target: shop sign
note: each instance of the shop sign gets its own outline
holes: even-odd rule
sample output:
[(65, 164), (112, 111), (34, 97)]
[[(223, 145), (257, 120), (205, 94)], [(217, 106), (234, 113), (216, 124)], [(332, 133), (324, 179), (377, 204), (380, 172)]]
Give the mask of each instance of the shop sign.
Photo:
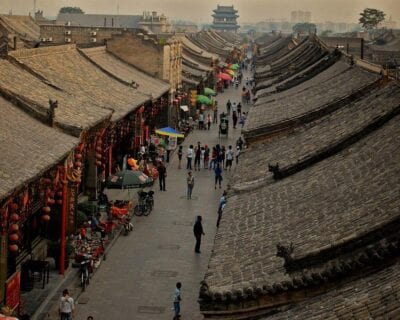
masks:
[(67, 229), (69, 233), (71, 233), (75, 232), (75, 218), (76, 214), (77, 196), (77, 186), (74, 184), (70, 184), (68, 188), (68, 197), (67, 224)]
[(171, 150), (172, 150), (176, 149), (177, 145), (177, 137), (169, 137), (168, 149)]
[(20, 302), (20, 271), (17, 271), (7, 280), (5, 285), (6, 287), (6, 305), (12, 309), (13, 310), (14, 310), (19, 306)]

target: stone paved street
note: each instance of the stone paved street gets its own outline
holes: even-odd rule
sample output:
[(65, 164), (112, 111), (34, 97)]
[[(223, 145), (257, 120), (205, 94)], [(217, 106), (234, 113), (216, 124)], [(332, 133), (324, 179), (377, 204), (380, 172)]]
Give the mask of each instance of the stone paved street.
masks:
[[(108, 255), (107, 260), (103, 262), (86, 291), (78, 299), (76, 319), (85, 320), (88, 315), (92, 315), (96, 319), (133, 319), (137, 320), (172, 319), (173, 315), (172, 306), (174, 288), (177, 281), (181, 281), (183, 285), (182, 318), (191, 320), (202, 319), (197, 302), (200, 283), (204, 276), (215, 236), (218, 200), (223, 190), (214, 190), (214, 170), (195, 171), (195, 184), (192, 201), (186, 199), (186, 169), (177, 169), (177, 156), (174, 156), (167, 169), (166, 192), (158, 192), (158, 184), (154, 185), (155, 195), (155, 210), (147, 217), (134, 217), (134, 231), (127, 237), (121, 236)], [(213, 125), (210, 131), (195, 130), (183, 143), (185, 153), (189, 144), (194, 144), (198, 141), (211, 147), (218, 143), (225, 146), (234, 145), (241, 129), (233, 129), (230, 121), (229, 137), (218, 138), (217, 125)], [(194, 249), (195, 240), (192, 231), (195, 215), (202, 215), (205, 234), (202, 240), (201, 254), (195, 254)], [(240, 90), (231, 88), (217, 96), (220, 113), (224, 110), (227, 99), (240, 102)], [(227, 185), (226, 172), (224, 172), (223, 186)], [(182, 164), (186, 165), (185, 154)], [(242, 109), (247, 112), (247, 106)]]

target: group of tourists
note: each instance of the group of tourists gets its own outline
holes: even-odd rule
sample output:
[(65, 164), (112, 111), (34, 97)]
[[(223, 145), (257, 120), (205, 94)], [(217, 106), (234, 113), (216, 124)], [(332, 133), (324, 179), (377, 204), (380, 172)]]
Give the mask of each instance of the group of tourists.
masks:
[(244, 126), (245, 122), (247, 118), (247, 114), (246, 112), (242, 112), (242, 107), (241, 103), (232, 102), (228, 99), (228, 100), (226, 104), (226, 113), (221, 113), (220, 116), (221, 119), (225, 117), (229, 117), (232, 112), (232, 118), (233, 128), (236, 129), (236, 128), (238, 121), (242, 129)]

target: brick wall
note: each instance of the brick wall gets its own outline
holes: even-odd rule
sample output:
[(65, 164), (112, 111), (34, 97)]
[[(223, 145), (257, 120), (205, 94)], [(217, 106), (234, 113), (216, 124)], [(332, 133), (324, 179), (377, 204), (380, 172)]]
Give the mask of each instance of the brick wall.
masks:
[(130, 33), (124, 33), (124, 34), (116, 36), (107, 41), (107, 50), (127, 62), (155, 77), (160, 79), (164, 79), (163, 60), (164, 55), (162, 46), (155, 44), (152, 39), (144, 38), (147, 36), (141, 36)]

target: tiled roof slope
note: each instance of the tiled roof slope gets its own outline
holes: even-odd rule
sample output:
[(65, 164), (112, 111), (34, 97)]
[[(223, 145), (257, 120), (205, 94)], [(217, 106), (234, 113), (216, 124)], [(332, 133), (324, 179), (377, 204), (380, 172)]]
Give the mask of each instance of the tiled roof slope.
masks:
[(11, 56), (44, 78), (53, 85), (71, 94), (80, 95), (94, 98), (98, 104), (107, 109), (113, 109), (112, 121), (117, 121), (151, 98), (137, 90), (118, 81), (112, 78), (95, 66), (79, 53), (75, 45), (65, 45), (62, 46), (16, 51), (10, 53)]
[(57, 90), (29, 72), (13, 64), (6, 60), (0, 60), (0, 93), (8, 93), (10, 99), (17, 99), (24, 103), (30, 110), (30, 113), (45, 117), (49, 107), (49, 99), (58, 101), (58, 107), (55, 111), (55, 125), (60, 127), (75, 136), (79, 137), (81, 131), (90, 128), (111, 117), (112, 112), (111, 108), (106, 108), (92, 95), (82, 95), (79, 90), (72, 92)]
[(33, 18), (29, 16), (7, 15), (0, 15), (0, 25), (6, 28), (8, 32), (17, 34), (22, 40), (31, 41), (39, 41), (40, 37), (40, 29), (39, 25), (35, 22)]
[(116, 77), (130, 85), (133, 81), (140, 86), (136, 90), (150, 96), (154, 99), (161, 97), (166, 92), (169, 90), (170, 86), (167, 82), (152, 77), (119, 59), (105, 50), (107, 49), (103, 46), (102, 47), (98, 47), (81, 50), (84, 54), (86, 56), (97, 65)]
[(79, 139), (63, 133), (57, 130), (43, 124), (21, 110), (7, 101), (0, 97), (0, 201), (8, 196), (16, 189), (27, 183), (62, 160), (78, 144)]
[(293, 242), (294, 254), (300, 256), (339, 245), (346, 241), (357, 239), (366, 233), (399, 218), (400, 188), (398, 181), (400, 174), (400, 138), (400, 116), (397, 116), (380, 128), (345, 150), (303, 171), (272, 184), (268, 184), (261, 188), (243, 193), (235, 194), (228, 198), (222, 221), (217, 233), (213, 250), (205, 280), (211, 292), (223, 293), (228, 290), (267, 285), (290, 279), (284, 268), (282, 259), (277, 256), (277, 244)]
[(289, 319), (294, 320), (330, 320), (353, 319), (400, 319), (400, 264), (397, 263), (393, 265), (368, 276), (357, 280), (345, 283), (338, 287), (326, 293), (303, 302), (290, 306), (288, 310), (267, 317), (259, 318), (261, 320), (285, 320)]
[(333, 148), (336, 148), (350, 139), (354, 139), (361, 131), (396, 110), (399, 112), (400, 106), (400, 86), (392, 82), (386, 86), (376, 88), (360, 99), (326, 116), (303, 127), (297, 131), (275, 140), (255, 142), (241, 154), (239, 163), (231, 180), (233, 187), (240, 189), (253, 186), (256, 181), (261, 182), (272, 177), (268, 170), (268, 163), (274, 165), (278, 163), (281, 170), (299, 166), (326, 152)]
[[(302, 92), (306, 92), (308, 90), (312, 90), (312, 87), (325, 82), (339, 75), (351, 67), (349, 64), (343, 61), (339, 61), (333, 65), (322, 72), (318, 74), (314, 77), (288, 90), (281, 92), (275, 94), (270, 96), (257, 98), (255, 105), (261, 105), (285, 98), (291, 95)], [(258, 96), (258, 90), (256, 95)]]
[(214, 60), (218, 59), (218, 55), (211, 53), (198, 46), (194, 43), (191, 40), (187, 35), (178, 37), (182, 42), (183, 46), (189, 48), (189, 50), (190, 50), (198, 54), (199, 55), (206, 57), (204, 58), (214, 59)]
[(340, 74), (323, 83), (315, 86), (310, 89), (291, 95), (284, 99), (273, 101), (262, 105), (258, 104), (253, 107), (249, 113), (248, 119), (244, 128), (244, 132), (248, 134), (255, 130), (268, 132), (279, 126), (286, 126), (287, 121), (303, 122), (303, 118), (325, 111), (330, 110), (330, 105), (366, 89), (379, 79), (380, 75), (369, 72), (357, 67), (353, 67), (347, 71)]

